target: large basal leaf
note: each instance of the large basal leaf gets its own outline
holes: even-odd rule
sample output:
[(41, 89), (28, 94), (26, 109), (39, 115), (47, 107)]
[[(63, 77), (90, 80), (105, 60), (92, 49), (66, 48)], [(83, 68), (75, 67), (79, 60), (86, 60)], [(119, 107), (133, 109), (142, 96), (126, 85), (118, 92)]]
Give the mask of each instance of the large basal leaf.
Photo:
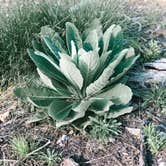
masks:
[(61, 37), (60, 37), (58, 33), (55, 33), (52, 39), (55, 44), (59, 49), (62, 53), (66, 53), (66, 49), (67, 51), (65, 43)]
[(40, 42), (36, 40), (32, 40), (32, 45), (34, 50), (37, 51), (44, 52), (44, 50)]
[(111, 59), (109, 57), (111, 56), (112, 50), (111, 50), (109, 51), (108, 51), (104, 53), (100, 56), (100, 65), (98, 73), (99, 76), (107, 66), (109, 61), (108, 59)]
[(71, 56), (73, 60), (77, 65), (78, 63), (78, 53), (76, 49), (76, 47), (74, 41), (71, 41), (71, 48), (72, 46), (71, 52)]
[(48, 77), (40, 71), (41, 70), (37, 68), (37, 71), (39, 75), (42, 82), (48, 87), (56, 91), (56, 89), (53, 85), (51, 79), (48, 78), (50, 77)]
[(111, 89), (106, 89), (106, 91), (96, 96), (98, 99), (98, 97), (101, 98), (105, 98), (110, 100), (116, 105), (124, 105), (128, 104), (132, 97), (132, 93), (131, 89), (127, 86), (123, 84), (120, 83), (112, 87), (109, 88)]
[(102, 26), (99, 19), (96, 19), (89, 25), (89, 29), (88, 27), (84, 32), (82, 36), (83, 36), (84, 45), (84, 49), (87, 51), (91, 51), (94, 50), (99, 53), (100, 56), (103, 50), (103, 45), (104, 45), (103, 41), (103, 37)]
[(85, 41), (87, 37), (91, 32), (95, 30), (97, 33), (98, 39), (99, 39), (103, 36), (102, 27), (102, 26), (99, 19), (94, 19), (87, 29), (85, 29), (85, 32), (84, 30), (82, 37), (83, 35), (83, 40)]
[(114, 24), (107, 29), (103, 36), (103, 40), (104, 44), (103, 52), (100, 58), (101, 64), (100, 66), (103, 72), (103, 68), (107, 67), (107, 66), (109, 63), (109, 61), (114, 59), (117, 54), (118, 56), (118, 53), (122, 50), (123, 42), (123, 35), (121, 29), (121, 27), (117, 25), (114, 25)]
[(113, 29), (117, 26), (114, 24), (110, 26), (105, 32), (103, 36), (104, 45), (103, 52), (104, 54), (108, 51), (110, 39), (112, 37)]
[(93, 95), (97, 93), (101, 90), (109, 83), (109, 79), (112, 75), (114, 72), (114, 70), (116, 67), (124, 57), (126, 54), (128, 50), (129, 49), (124, 49), (124, 50), (120, 52), (118, 56), (117, 55), (113, 62), (109, 64), (98, 79), (93, 83), (88, 86), (86, 92), (87, 96), (89, 96)]
[(42, 38), (45, 43), (51, 52), (54, 56), (57, 61), (58, 61), (60, 57), (59, 53), (62, 52), (60, 50), (51, 39), (47, 37), (44, 37)]
[(128, 51), (128, 52), (126, 56), (123, 60), (117, 67), (115, 70), (115, 74), (114, 72), (112, 79), (111, 77), (110, 84), (111, 84), (117, 81), (126, 74), (129, 69), (133, 66), (133, 63), (134, 65), (136, 61), (139, 57), (140, 56), (135, 56), (134, 49), (132, 48), (131, 47)]
[(111, 106), (115, 104), (114, 103), (108, 99), (106, 98), (96, 98), (91, 100), (93, 101), (89, 108), (89, 110), (90, 110), (99, 115), (103, 115), (107, 112), (108, 112)]
[(72, 94), (70, 91), (68, 86), (64, 84), (60, 83), (57, 81), (53, 79), (51, 79), (45, 75), (37, 68), (37, 70), (42, 82), (48, 87), (54, 90), (60, 95), (64, 96), (64, 97), (69, 96), (73, 95)]
[(84, 44), (87, 44), (85, 45), (89, 44), (91, 46), (92, 50), (96, 52), (97, 54), (99, 50), (98, 43), (99, 40), (96, 28), (95, 30), (91, 31), (84, 42)]
[(59, 68), (60, 67), (56, 65), (51, 58), (45, 55), (44, 53), (37, 51), (34, 52), (33, 50), (29, 49), (28, 50), (29, 55), (38, 68), (47, 76), (51, 78), (55, 78), (54, 79), (59, 81), (63, 83), (65, 82), (66, 83), (68, 82), (64, 75), (61, 72)]
[(66, 25), (66, 37), (67, 45), (69, 52), (70, 55), (71, 53), (72, 48), (71, 41), (74, 41), (76, 48), (77, 52), (79, 48), (83, 48), (82, 41), (81, 37), (80, 37), (78, 29), (75, 27), (75, 25), (69, 22), (67, 22)]
[(51, 104), (48, 110), (48, 112), (49, 116), (53, 118), (54, 120), (59, 121), (65, 119), (69, 114), (71, 110), (73, 103), (74, 102), (67, 102), (66, 100), (60, 99), (55, 99)]
[(63, 96), (64, 98), (67, 97), (73, 96), (75, 94), (74, 91), (75, 93), (74, 88), (72, 92), (71, 90), (73, 88), (69, 85), (63, 84), (53, 79), (52, 78), (52, 83), (59, 95)]
[(87, 52), (83, 49), (81, 49), (78, 51), (79, 59), (79, 67), (84, 79), (84, 86), (86, 87), (93, 79), (95, 73), (98, 67), (99, 63), (99, 55), (95, 52), (91, 51)]
[(118, 53), (122, 50), (123, 46), (123, 35), (121, 27), (118, 25), (116, 25), (113, 29), (111, 34), (110, 35), (108, 50), (112, 50), (112, 54), (114, 55)]
[(115, 72), (117, 75), (115, 75), (111, 78), (110, 83), (113, 83), (117, 81), (125, 75), (131, 67), (132, 67), (139, 57), (140, 56), (135, 56), (137, 57), (131, 57), (129, 58), (124, 62), (120, 64), (125, 68), (121, 68), (119, 64), (119, 66)]
[(70, 116), (66, 119), (63, 120), (65, 121), (57, 121), (56, 126), (58, 128), (62, 126), (70, 124), (76, 120), (77, 120), (84, 117), (85, 115), (85, 113), (88, 109), (92, 101), (87, 100), (85, 101), (83, 100), (77, 107), (73, 108)]
[(83, 78), (79, 70), (76, 66), (72, 61), (71, 57), (67, 56), (68, 55), (61, 54), (60, 64), (60, 68), (63, 73), (68, 79), (72, 84), (80, 89), (82, 88), (83, 84)]
[[(38, 34), (42, 37), (46, 37), (51, 39), (59, 49), (61, 52), (66, 53), (65, 49), (66, 51), (66, 48), (65, 43), (61, 37), (60, 37), (58, 33), (56, 33), (53, 29), (48, 26), (45, 26), (41, 27), (41, 32)], [(40, 51), (42, 50), (38, 49), (36, 49)]]
[(109, 119), (116, 118), (125, 114), (130, 113), (133, 109), (133, 107), (122, 107), (124, 108), (110, 109), (110, 110), (107, 117)]
[(25, 89), (26, 88), (17, 87), (19, 88), (14, 89), (14, 94), (19, 98), (22, 100), (26, 99), (27, 95), (27, 93)]
[(31, 96), (27, 97), (28, 101), (34, 105), (35, 106), (41, 108), (45, 107), (49, 107), (50, 104), (57, 98), (59, 97), (57, 96), (58, 97), (50, 96)]

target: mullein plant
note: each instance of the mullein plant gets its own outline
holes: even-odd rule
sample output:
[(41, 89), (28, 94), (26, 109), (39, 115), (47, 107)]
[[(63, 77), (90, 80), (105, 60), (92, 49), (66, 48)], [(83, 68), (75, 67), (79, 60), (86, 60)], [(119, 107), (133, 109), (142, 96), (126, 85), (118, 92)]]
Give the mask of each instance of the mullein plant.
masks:
[[(115, 118), (124, 114), (132, 112), (133, 107), (128, 104), (132, 97), (132, 92), (130, 88), (122, 83), (122, 79), (138, 58), (140, 56), (136, 56), (133, 48), (129, 48), (123, 49), (123, 34), (120, 26), (114, 24), (111, 26), (103, 33), (101, 25), (98, 20), (95, 20), (92, 25), (81, 34), (79, 32), (73, 23), (67, 22), (66, 25), (66, 42), (56, 33), (54, 33), (47, 27), (42, 28), (43, 32), (39, 41), (32, 41), (33, 49), (28, 49), (28, 54), (36, 66), (40, 79), (43, 83), (43, 90), (40, 90), (36, 87), (31, 94), (25, 94), (27, 100), (40, 109), (44, 109), (51, 118), (56, 121), (56, 126), (57, 128), (62, 126), (76, 123), (84, 127), (90, 118), (88, 117), (105, 117), (109, 119)], [(14, 91), (18, 94), (22, 94), (23, 89), (19, 88)], [(49, 34), (45, 32), (52, 32)]]

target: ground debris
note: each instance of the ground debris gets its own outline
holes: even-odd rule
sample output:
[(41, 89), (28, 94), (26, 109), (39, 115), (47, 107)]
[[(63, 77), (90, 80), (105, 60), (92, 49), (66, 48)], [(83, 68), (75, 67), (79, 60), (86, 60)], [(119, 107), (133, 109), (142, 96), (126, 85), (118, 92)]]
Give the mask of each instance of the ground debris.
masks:
[(80, 165), (73, 160), (74, 159), (68, 158), (67, 159), (63, 159), (65, 160), (59, 165), (62, 166), (78, 166)]

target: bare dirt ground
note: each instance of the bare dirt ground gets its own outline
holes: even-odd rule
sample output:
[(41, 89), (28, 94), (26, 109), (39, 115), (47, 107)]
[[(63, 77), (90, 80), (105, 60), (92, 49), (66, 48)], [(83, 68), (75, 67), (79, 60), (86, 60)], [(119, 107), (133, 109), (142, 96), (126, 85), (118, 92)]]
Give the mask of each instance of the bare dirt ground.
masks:
[[(13, 86), (5, 92), (1, 94), (0, 103), (1, 114), (0, 133), (0, 159), (8, 160), (7, 165), (13, 166), (17, 165), (24, 166), (44, 166), (40, 160), (32, 156), (24, 161), (24, 163), (16, 164), (19, 161), (15, 154), (12, 150), (9, 143), (11, 139), (15, 136), (22, 135), (28, 140), (30, 140), (34, 142), (38, 142), (39, 147), (44, 145), (48, 140), (51, 142), (46, 148), (55, 149), (63, 158), (72, 158), (81, 165), (104, 166), (139, 166), (141, 161), (143, 151), (141, 147), (142, 147), (142, 140), (140, 136), (134, 135), (127, 131), (126, 127), (137, 129), (141, 129), (143, 125), (149, 117), (156, 124), (166, 121), (166, 118), (164, 118), (154, 110), (151, 108), (144, 110), (138, 110), (138, 109), (131, 114), (130, 115), (126, 115), (119, 119), (123, 124), (122, 131), (121, 135), (110, 140), (107, 144), (103, 144), (96, 140), (88, 138), (88, 137), (81, 134), (72, 127), (67, 127), (60, 130), (56, 130), (54, 126), (51, 122), (46, 121), (42, 123), (30, 125), (26, 123), (28, 118), (34, 113), (25, 104), (23, 108), (18, 101), (13, 95)], [(166, 160), (166, 149), (165, 149), (159, 153), (151, 158), (150, 165), (158, 166), (158, 159)], [(69, 136), (68, 142), (66, 142), (64, 147), (60, 147), (57, 143), (57, 140), (65, 134)], [(40, 150), (45, 152), (45, 149)]]

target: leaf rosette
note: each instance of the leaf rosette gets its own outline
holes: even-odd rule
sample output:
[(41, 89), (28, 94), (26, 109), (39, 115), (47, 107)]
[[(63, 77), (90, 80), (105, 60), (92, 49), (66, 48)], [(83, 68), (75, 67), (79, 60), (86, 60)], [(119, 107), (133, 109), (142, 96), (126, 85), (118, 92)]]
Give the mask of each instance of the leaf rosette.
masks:
[[(56, 121), (56, 126), (59, 127), (66, 125), (83, 120), (85, 123), (90, 115), (91, 117), (98, 116), (106, 116), (108, 119), (117, 117), (132, 111), (132, 107), (128, 106), (132, 96), (132, 92), (130, 88), (121, 82), (122, 79), (138, 58), (135, 54), (133, 48), (129, 48), (123, 49), (123, 35), (121, 27), (118, 25), (113, 25), (110, 27), (103, 33), (101, 25), (92, 26), (89, 28), (81, 35), (75, 25), (67, 21), (66, 26), (66, 44), (63, 40), (57, 33), (55, 33), (47, 27), (43, 28), (45, 32), (51, 32), (51, 36), (46, 33), (41, 33), (41, 41), (32, 41), (33, 49), (28, 49), (28, 54), (36, 66), (40, 79), (44, 85), (44, 91), (33, 90), (33, 95), (26, 95), (26, 98), (35, 106), (39, 108), (43, 108), (47, 110), (50, 117)], [(16, 94), (22, 94), (20, 88), (16, 90)]]

